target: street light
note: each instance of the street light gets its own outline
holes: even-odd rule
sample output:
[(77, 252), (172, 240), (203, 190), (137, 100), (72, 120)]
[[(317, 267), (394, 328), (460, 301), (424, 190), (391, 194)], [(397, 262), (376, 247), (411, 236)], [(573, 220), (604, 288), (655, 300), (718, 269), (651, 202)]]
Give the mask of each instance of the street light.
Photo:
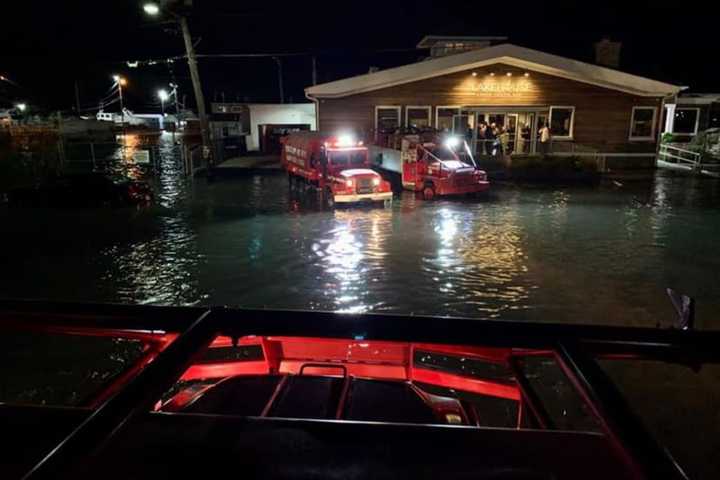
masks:
[(121, 121), (121, 125), (124, 130), (124, 111), (123, 94), (122, 87), (127, 85), (127, 80), (119, 75), (113, 75), (113, 79), (116, 83), (118, 87), (120, 105)]
[(164, 116), (165, 111), (164, 110), (164, 106), (165, 102), (169, 99), (169, 95), (168, 92), (164, 89), (160, 89), (158, 92), (158, 96), (161, 102), (161, 109)]
[[(203, 155), (207, 161), (208, 167), (214, 166), (211, 138), (209, 123), (206, 111), (204, 95), (203, 95), (200, 76), (197, 66), (197, 61), (193, 43), (187, 19), (181, 11), (172, 11), (171, 9), (165, 8), (162, 12), (172, 17), (179, 25), (182, 33), (185, 46), (187, 59), (194, 91), (200, 121), (203, 150)], [(161, 12), (159, 5), (155, 2), (147, 2), (142, 6), (145, 13), (151, 16), (158, 16)], [(185, 0), (184, 4), (186, 8), (193, 3), (191, 1)], [(176, 98), (177, 102), (177, 95), (175, 90)]]
[(155, 3), (153, 2), (149, 2), (143, 5), (143, 9), (147, 15), (155, 16), (159, 14), (160, 10), (159, 6)]
[(16, 103), (16, 108), (21, 112), (25, 112), (27, 108), (27, 105), (24, 103), (18, 103), (17, 105)]

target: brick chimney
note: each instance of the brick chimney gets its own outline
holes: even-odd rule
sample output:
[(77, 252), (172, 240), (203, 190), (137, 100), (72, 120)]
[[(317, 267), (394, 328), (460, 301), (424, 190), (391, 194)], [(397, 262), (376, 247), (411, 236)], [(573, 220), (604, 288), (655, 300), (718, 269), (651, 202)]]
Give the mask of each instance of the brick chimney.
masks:
[(620, 56), (622, 43), (620, 42), (613, 41), (606, 37), (594, 44), (595, 50), (595, 60), (597, 64), (612, 68), (619, 68), (620, 64)]

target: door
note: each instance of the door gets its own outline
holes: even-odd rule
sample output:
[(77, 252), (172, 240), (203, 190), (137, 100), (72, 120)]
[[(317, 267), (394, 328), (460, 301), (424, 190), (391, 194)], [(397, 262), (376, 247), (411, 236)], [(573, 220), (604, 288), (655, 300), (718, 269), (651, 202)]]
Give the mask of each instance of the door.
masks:
[(521, 154), (530, 154), (533, 150), (533, 130), (535, 126), (535, 113), (531, 112), (526, 113), (519, 114), (516, 134), (516, 140), (514, 153)]
[(519, 115), (516, 113), (511, 114), (507, 114), (505, 124), (505, 128), (508, 136), (506, 155), (512, 154), (516, 150), (516, 146), (518, 134)]

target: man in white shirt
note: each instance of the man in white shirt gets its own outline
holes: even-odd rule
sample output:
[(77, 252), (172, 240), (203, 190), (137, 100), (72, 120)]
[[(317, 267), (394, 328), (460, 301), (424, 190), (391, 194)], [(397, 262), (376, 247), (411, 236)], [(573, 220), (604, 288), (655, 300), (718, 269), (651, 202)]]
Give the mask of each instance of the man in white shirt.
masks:
[(550, 130), (546, 122), (540, 129), (538, 133), (539, 135), (539, 152), (544, 155), (549, 153), (551, 136)]

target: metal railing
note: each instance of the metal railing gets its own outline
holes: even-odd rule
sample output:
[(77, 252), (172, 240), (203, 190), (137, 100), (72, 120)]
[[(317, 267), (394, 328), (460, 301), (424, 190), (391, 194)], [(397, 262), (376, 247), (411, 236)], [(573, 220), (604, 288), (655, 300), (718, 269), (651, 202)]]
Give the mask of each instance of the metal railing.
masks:
[(657, 167), (663, 168), (690, 171), (709, 176), (720, 177), (720, 160), (706, 155), (701, 152), (694, 151), (687, 148), (686, 144), (661, 144), (658, 154)]

